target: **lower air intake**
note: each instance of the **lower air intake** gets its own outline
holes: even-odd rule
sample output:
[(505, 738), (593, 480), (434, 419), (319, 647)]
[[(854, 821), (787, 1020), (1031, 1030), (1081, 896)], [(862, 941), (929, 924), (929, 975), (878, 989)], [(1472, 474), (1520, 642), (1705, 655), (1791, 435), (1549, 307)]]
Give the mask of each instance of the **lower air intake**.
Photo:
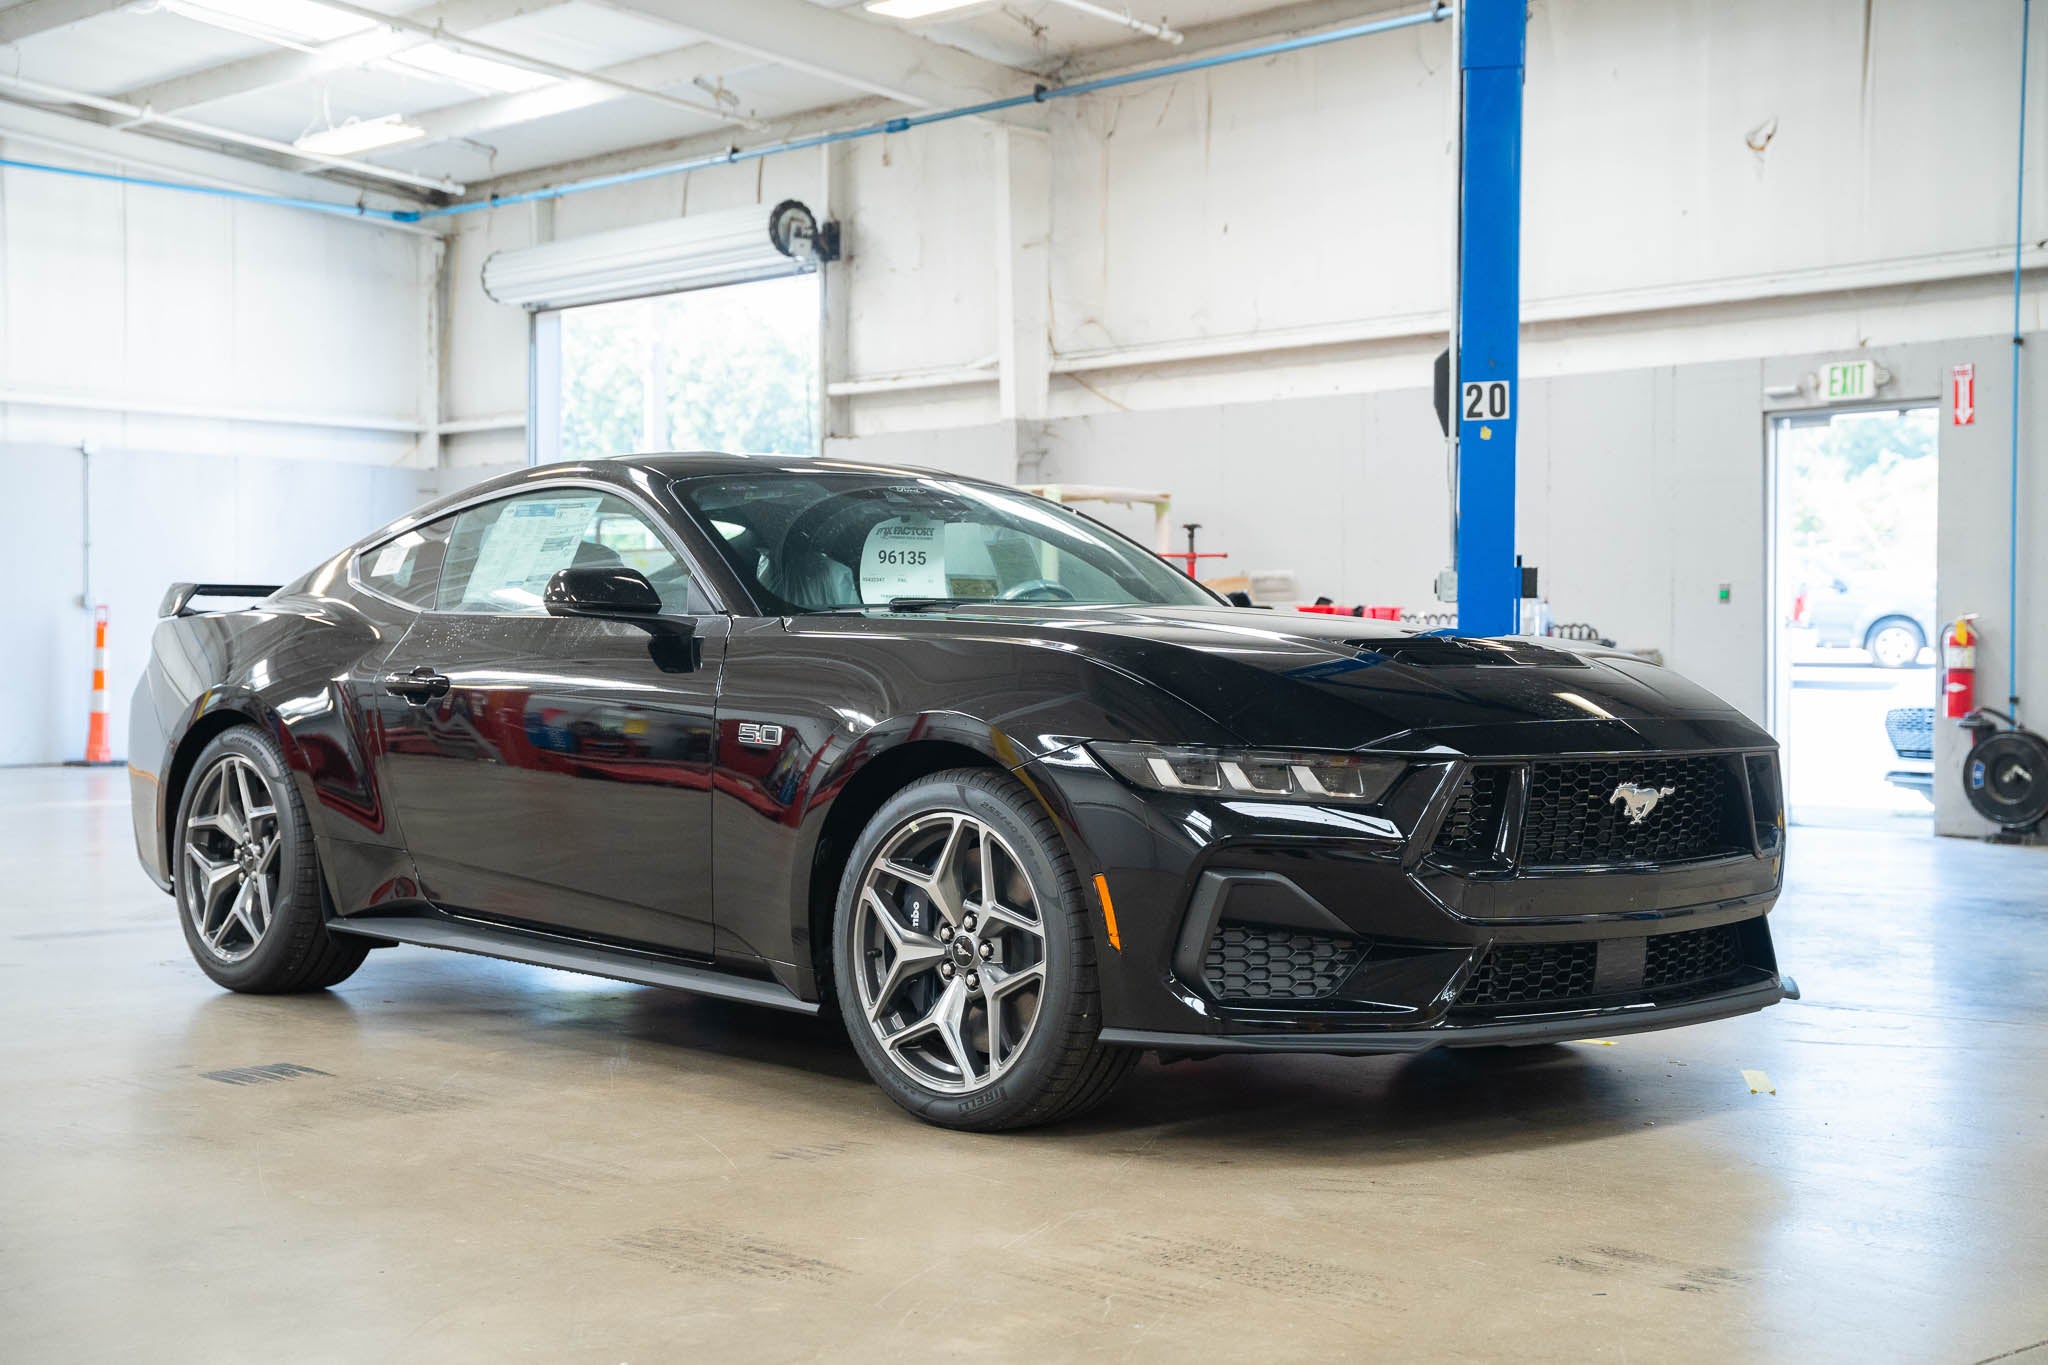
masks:
[(1204, 982), (1218, 999), (1253, 1001), (1303, 1001), (1332, 997), (1361, 959), (1364, 945), (1355, 939), (1254, 925), (1225, 923), (1211, 940), (1205, 962)]
[(1644, 983), (1645, 989), (1658, 989), (1709, 981), (1732, 974), (1743, 965), (1738, 929), (1733, 924), (1705, 929), (1658, 935), (1649, 938), (1646, 945)]

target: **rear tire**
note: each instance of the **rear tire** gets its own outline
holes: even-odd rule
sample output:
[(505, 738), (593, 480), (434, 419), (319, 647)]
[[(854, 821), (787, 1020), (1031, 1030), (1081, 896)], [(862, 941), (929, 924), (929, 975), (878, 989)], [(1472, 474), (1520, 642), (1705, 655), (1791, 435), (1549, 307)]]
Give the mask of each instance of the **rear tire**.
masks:
[(1135, 1065), (1138, 1053), (1103, 1045), (1094, 940), (1078, 875), (1050, 816), (1006, 773), (962, 768), (930, 775), (899, 792), (872, 818), (853, 849), (838, 893), (832, 947), (838, 999), (854, 1048), (880, 1088), (907, 1111), (937, 1125), (972, 1131), (996, 1131), (1066, 1120), (1097, 1106)]
[(347, 979), (363, 961), (370, 947), (368, 940), (330, 934), (325, 925), (325, 895), (308, 818), (275, 740), (256, 727), (238, 725), (217, 735), (199, 754), (180, 801), (172, 846), (174, 891), (181, 925), (194, 960), (211, 979), (230, 990), (251, 993), (292, 993), (323, 989)]

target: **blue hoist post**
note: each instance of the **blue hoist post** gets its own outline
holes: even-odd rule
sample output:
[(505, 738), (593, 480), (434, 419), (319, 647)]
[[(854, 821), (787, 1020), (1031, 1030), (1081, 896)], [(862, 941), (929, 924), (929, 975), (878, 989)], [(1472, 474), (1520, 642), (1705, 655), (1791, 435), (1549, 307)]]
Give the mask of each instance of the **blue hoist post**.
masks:
[(1525, 0), (1462, 0), (1460, 18), (1462, 145), (1460, 157), (1456, 385), (1458, 529), (1457, 541), (1459, 633), (1488, 636), (1515, 634), (1520, 626), (1521, 575), (1515, 559), (1516, 455), (1520, 396), (1518, 378), (1521, 154), (1526, 22)]

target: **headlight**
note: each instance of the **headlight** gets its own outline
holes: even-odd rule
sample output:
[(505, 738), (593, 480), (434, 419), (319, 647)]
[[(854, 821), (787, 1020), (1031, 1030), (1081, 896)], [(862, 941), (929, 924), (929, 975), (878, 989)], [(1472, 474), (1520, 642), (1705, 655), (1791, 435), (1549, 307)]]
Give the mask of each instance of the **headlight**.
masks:
[(1406, 766), (1403, 760), (1328, 753), (1263, 750), (1230, 750), (1189, 746), (1091, 742), (1088, 747), (1109, 768), (1138, 786), (1171, 793), (1257, 797), (1269, 799), (1364, 804), (1379, 801)]

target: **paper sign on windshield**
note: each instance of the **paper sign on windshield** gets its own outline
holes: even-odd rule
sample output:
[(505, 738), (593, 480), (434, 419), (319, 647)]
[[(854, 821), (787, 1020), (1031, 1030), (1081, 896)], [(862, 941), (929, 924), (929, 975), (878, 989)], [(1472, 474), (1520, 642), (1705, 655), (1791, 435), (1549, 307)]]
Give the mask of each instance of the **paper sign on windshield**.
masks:
[(870, 531), (862, 551), (859, 580), (862, 601), (879, 605), (897, 597), (941, 597), (949, 595), (944, 564), (944, 526), (939, 522), (897, 518), (879, 524)]

